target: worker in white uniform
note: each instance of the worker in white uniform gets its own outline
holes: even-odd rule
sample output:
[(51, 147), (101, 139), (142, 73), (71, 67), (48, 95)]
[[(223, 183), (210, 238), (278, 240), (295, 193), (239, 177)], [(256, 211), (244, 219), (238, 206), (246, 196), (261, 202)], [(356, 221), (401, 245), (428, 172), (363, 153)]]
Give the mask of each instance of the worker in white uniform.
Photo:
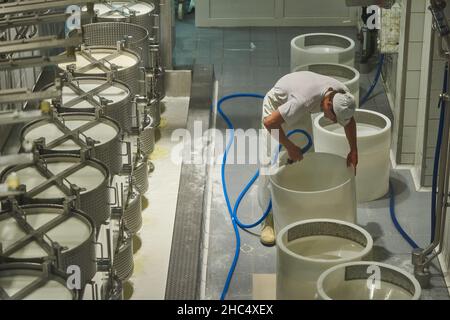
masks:
[[(263, 102), (262, 123), (264, 141), (261, 145), (260, 162), (260, 172), (266, 172), (259, 177), (258, 196), (259, 204), (264, 211), (267, 207), (270, 197), (268, 169), (274, 156), (274, 145), (282, 144), (287, 152), (290, 162), (302, 161), (303, 157), (301, 149), (286, 136), (287, 132), (294, 129), (308, 129), (301, 127), (309, 121), (312, 113), (323, 112), (326, 118), (343, 126), (350, 147), (350, 151), (347, 157), (347, 166), (354, 166), (356, 175), (356, 168), (358, 161), (356, 123), (353, 117), (356, 106), (354, 97), (346, 86), (336, 79), (308, 71), (292, 72), (282, 77), (266, 95)], [(263, 244), (269, 246), (275, 244), (275, 236), (272, 212), (270, 212), (263, 225), (260, 239)]]

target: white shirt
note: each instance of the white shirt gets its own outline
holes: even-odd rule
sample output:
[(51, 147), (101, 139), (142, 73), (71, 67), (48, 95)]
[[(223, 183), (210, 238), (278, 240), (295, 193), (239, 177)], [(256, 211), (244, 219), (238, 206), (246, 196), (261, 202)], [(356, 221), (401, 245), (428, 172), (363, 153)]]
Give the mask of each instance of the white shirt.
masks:
[(267, 94), (263, 104), (263, 119), (276, 110), (278, 110), (283, 118), (287, 125), (291, 126), (297, 122), (306, 115), (313, 113), (321, 112), (321, 103), (325, 94), (329, 88), (336, 90), (341, 90), (349, 92), (349, 89), (342, 83), (334, 78), (308, 71), (301, 71), (288, 74), (282, 77)]

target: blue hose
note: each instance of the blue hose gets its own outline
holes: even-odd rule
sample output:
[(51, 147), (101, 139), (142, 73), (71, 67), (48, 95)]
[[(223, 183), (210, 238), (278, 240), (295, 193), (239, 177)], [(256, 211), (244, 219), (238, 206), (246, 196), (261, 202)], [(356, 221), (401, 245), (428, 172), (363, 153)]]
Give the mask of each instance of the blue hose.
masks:
[[(444, 123), (444, 116), (446, 104), (444, 99), (440, 98), (438, 104), (438, 108), (441, 107), (437, 139), (435, 151), (433, 171), (432, 181), (432, 185), (431, 216), (431, 242), (433, 242), (435, 235), (436, 213), (436, 204), (437, 182), (438, 173), (440, 154), (440, 149), (442, 142), (442, 138)], [(445, 66), (444, 76), (443, 87), (442, 93), (446, 93), (448, 86), (448, 61)]]
[(399, 223), (396, 217), (395, 212), (395, 194), (394, 190), (393, 185), (390, 181), (389, 183), (389, 187), (390, 205), (390, 213), (391, 219), (395, 227), (403, 238), (408, 242), (413, 249), (419, 248), (418, 247), (418, 246), (404, 230)]
[(384, 63), (385, 55), (381, 53), (377, 68), (376, 74), (373, 82), (371, 86), (364, 97), (360, 100), (360, 106), (361, 106), (366, 103), (368, 99), (372, 93), (376, 86), (378, 82), (381, 75), (383, 63)]
[[(236, 238), (236, 242), (235, 253), (232, 264), (229, 270), (220, 299), (224, 300), (228, 291), (231, 280), (239, 258), (240, 246), (240, 236), (238, 227), (243, 229), (247, 229), (255, 227), (264, 221), (272, 208), (272, 202), (270, 201), (261, 218), (254, 223), (250, 224), (243, 224), (238, 218), (237, 214), (240, 203), (259, 176), (259, 169), (254, 175), (239, 195), (233, 208), (229, 199), (225, 176), (225, 170), (228, 154), (234, 140), (234, 131), (235, 129), (231, 121), (222, 109), (223, 102), (236, 98), (248, 97), (255, 98), (264, 99), (264, 96), (258, 94), (248, 93), (238, 93), (222, 97), (218, 102), (217, 106), (217, 110), (231, 131), (230, 137), (223, 155), (221, 170), (221, 178), (224, 195)], [(307, 145), (302, 150), (303, 153), (307, 152), (312, 146), (312, 140), (306, 131), (299, 129), (290, 131), (287, 135), (289, 137), (294, 134), (299, 133), (304, 134), (308, 140)], [(281, 144), (278, 149), (278, 153), (281, 149)], [(276, 157), (279, 155), (276, 152)]]

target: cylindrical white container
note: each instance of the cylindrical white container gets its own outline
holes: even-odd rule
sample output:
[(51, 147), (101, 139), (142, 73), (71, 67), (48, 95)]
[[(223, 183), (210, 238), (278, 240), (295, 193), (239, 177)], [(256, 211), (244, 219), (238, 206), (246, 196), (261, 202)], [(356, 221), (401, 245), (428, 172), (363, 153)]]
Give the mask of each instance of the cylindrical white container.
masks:
[(330, 63), (315, 63), (313, 64), (307, 64), (295, 67), (293, 70), (294, 72), (299, 71), (308, 71), (331, 77), (341, 82), (346, 85), (352, 94), (354, 95), (357, 106), (359, 106), (359, 90), (360, 74), (358, 70), (350, 66)]
[(351, 168), (347, 168), (346, 159), (336, 155), (324, 153), (306, 153), (302, 161), (289, 165), (285, 165), (278, 168), (274, 166), (271, 170), (270, 182), (275, 228), (277, 232), (289, 224), (303, 220), (318, 218), (325, 218), (342, 220), (354, 223), (356, 219), (356, 202), (354, 173)]
[[(0, 288), (10, 297), (7, 299), (22, 300), (77, 300), (81, 298), (78, 293), (67, 289), (66, 276), (60, 272), (51, 268), (47, 274), (44, 265), (32, 263), (4, 263), (0, 265)], [(40, 284), (33, 287), (28, 287), (29, 285), (40, 280)]]
[(325, 300), (419, 300), (421, 295), (421, 287), (417, 280), (410, 274), (395, 266), (377, 262), (349, 262), (332, 267), (321, 274), (317, 282), (317, 290), (319, 298)]
[(341, 35), (328, 33), (311, 33), (297, 36), (291, 40), (291, 70), (294, 70), (297, 66), (315, 63), (334, 63), (347, 65), (353, 67), (355, 58), (355, 44), (353, 40), (347, 37)]
[[(388, 192), (389, 184), (390, 155), (391, 133), (391, 121), (384, 115), (373, 111), (357, 109), (354, 116), (357, 124), (357, 138), (359, 158), (356, 177), (357, 201), (362, 202), (371, 201), (381, 197)], [(313, 128), (314, 132), (314, 138), (315, 150), (319, 152), (327, 152), (346, 157), (349, 151), (349, 147), (343, 127), (328, 120), (322, 114), (315, 119)]]
[(309, 300), (317, 298), (316, 283), (318, 278), (324, 271), (335, 265), (347, 262), (361, 260), (370, 254), (373, 246), (373, 241), (369, 233), (359, 226), (347, 222), (330, 219), (314, 219), (294, 223), (287, 226), (280, 231), (277, 237), (277, 284), (276, 295), (278, 300), (292, 300), (301, 299)]

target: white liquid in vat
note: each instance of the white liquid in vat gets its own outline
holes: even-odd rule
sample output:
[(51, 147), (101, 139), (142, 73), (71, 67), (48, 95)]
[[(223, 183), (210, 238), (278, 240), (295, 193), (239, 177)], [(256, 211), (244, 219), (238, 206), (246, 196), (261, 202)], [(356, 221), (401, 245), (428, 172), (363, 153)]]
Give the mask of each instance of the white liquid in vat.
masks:
[[(70, 250), (78, 246), (89, 238), (90, 232), (89, 226), (82, 221), (74, 217), (71, 217), (46, 233), (49, 238), (57, 242), (62, 246), (66, 247)], [(3, 249), (5, 250), (25, 236), (25, 232), (20, 228), (14, 218), (8, 218), (0, 221), (0, 241), (3, 245)], [(35, 258), (46, 257), (48, 254), (36, 242), (31, 242), (9, 256), (15, 258)], [(60, 215), (56, 213), (40, 213), (38, 214), (30, 214), (26, 216), (28, 223), (35, 229), (37, 229)]]
[[(44, 136), (46, 143), (49, 143), (63, 135), (62, 131), (59, 130), (57, 126), (51, 123), (48, 123), (32, 129), (27, 132), (23, 138), (31, 142)], [(112, 140), (117, 134), (117, 130), (113, 127), (104, 123), (97, 123), (95, 126), (83, 132), (84, 135), (101, 142), (95, 145), (100, 145)], [(78, 150), (81, 148), (72, 140), (68, 140), (53, 148), (53, 150)], [(73, 121), (66, 118), (65, 124), (69, 129), (73, 130), (87, 123), (87, 121), (77, 120)], [(84, 141), (86, 140), (83, 135), (79, 137)]]
[[(43, 177), (35, 167), (29, 166), (31, 167), (26, 167), (17, 171), (16, 172), (18, 177), (21, 184), (25, 184), (28, 192), (33, 189), (37, 186), (46, 181), (47, 179)], [(65, 196), (63, 192), (55, 186), (50, 186), (45, 190), (38, 195), (37, 198), (59, 198)]]
[[(104, 181), (105, 177), (103, 173), (98, 169), (89, 165), (77, 170), (77, 171), (66, 178), (69, 182), (87, 190), (80, 192), (82, 193), (90, 191), (96, 188)], [(21, 184), (25, 184), (27, 187), (28, 192), (48, 179), (44, 178), (35, 167), (27, 167), (20, 170), (16, 171), (18, 177)], [(65, 194), (56, 186), (49, 186), (48, 188), (35, 196), (35, 198), (58, 198), (65, 197)], [(62, 162), (48, 163), (47, 167), (53, 174), (57, 174), (75, 164), (73, 162)]]
[[(125, 52), (116, 56), (111, 59), (108, 59), (106, 65), (109, 66), (109, 64), (115, 64), (119, 70), (125, 69), (136, 65), (139, 61), (134, 56)], [(100, 60), (116, 52), (115, 50), (99, 49), (90, 49), (90, 54), (95, 60)], [(76, 70), (92, 64), (92, 63), (78, 52), (76, 54)], [(97, 67), (92, 68), (82, 73), (89, 74), (104, 74), (105, 72), (101, 69)], [(67, 66), (73, 64), (73, 62), (68, 63), (63, 63), (58, 65), (62, 70), (66, 70)]]
[(297, 254), (312, 259), (320, 259), (331, 260), (352, 258), (357, 256), (360, 252), (364, 250), (364, 247), (353, 241), (338, 237), (321, 235), (319, 236), (312, 236), (301, 238), (289, 242), (285, 245), (288, 249)]
[(332, 300), (410, 300), (412, 297), (410, 293), (404, 289), (393, 284), (385, 282), (381, 282), (381, 286), (378, 290), (374, 287), (368, 288), (368, 281), (364, 279), (357, 280), (345, 281), (333, 288), (328, 289), (326, 293)]
[[(373, 135), (379, 132), (382, 129), (377, 126), (361, 123), (357, 123), (357, 136), (368, 136)], [(326, 126), (325, 129), (331, 132), (344, 135), (345, 134), (344, 127), (338, 124), (333, 124)]]
[(46, 143), (47, 143), (56, 139), (62, 136), (63, 136), (63, 132), (57, 128), (54, 124), (50, 123), (46, 123), (41, 125), (37, 128), (31, 130), (24, 135), (24, 139), (25, 139), (31, 142), (39, 138), (43, 137), (46, 139)]
[[(49, 280), (46, 284), (39, 288), (34, 291), (24, 298), (24, 300), (71, 300), (72, 296), (69, 290), (62, 284), (53, 280)], [(16, 275), (2, 276), (0, 273), (0, 285), (6, 292), (9, 296), (13, 295), (30, 284), (37, 279), (37, 276), (27, 275)]]
[(327, 45), (314, 45), (310, 46), (307, 46), (303, 48), (311, 53), (315, 53), (319, 54), (324, 53), (337, 53), (343, 51), (344, 49), (340, 47)]

